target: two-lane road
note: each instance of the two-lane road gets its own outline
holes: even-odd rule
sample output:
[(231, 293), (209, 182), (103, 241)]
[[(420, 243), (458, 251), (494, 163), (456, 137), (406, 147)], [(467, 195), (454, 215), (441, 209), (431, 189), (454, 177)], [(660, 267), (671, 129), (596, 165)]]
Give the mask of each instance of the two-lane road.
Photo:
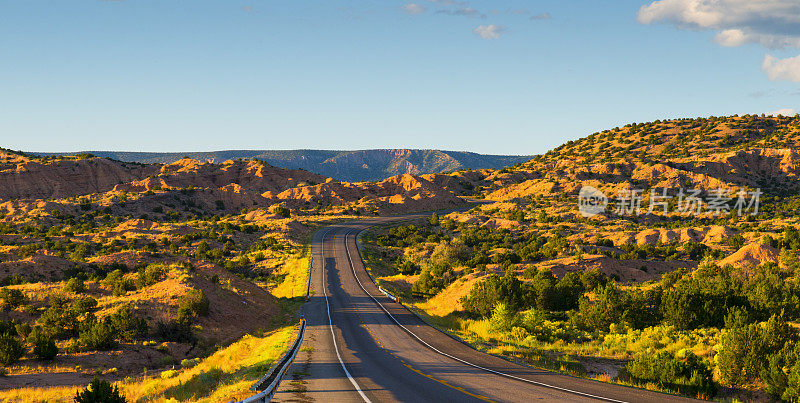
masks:
[(401, 305), (393, 302), (379, 291), (366, 272), (356, 244), (357, 233), (365, 229), (398, 218), (377, 218), (359, 222), (331, 226), (316, 233), (313, 237), (312, 297), (302, 310), (308, 322), (301, 350), (272, 401), (369, 401), (376, 402), (395, 401), (422, 402), (456, 401), (461, 402), (484, 401), (608, 401), (631, 402), (646, 401), (659, 402), (688, 400), (678, 397), (572, 377), (515, 364), (501, 358), (480, 352), (431, 327)]

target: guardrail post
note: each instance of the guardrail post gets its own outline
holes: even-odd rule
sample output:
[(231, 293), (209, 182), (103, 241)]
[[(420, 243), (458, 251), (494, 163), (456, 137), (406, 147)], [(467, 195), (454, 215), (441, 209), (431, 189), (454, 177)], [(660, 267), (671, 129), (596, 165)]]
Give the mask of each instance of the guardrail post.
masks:
[(269, 402), (276, 391), (283, 377), (290, 366), (299, 350), (303, 340), (306, 323), (305, 319), (301, 317), (300, 327), (296, 338), (289, 350), (274, 363), (263, 377), (251, 386), (250, 390), (260, 390), (262, 392), (236, 403)]

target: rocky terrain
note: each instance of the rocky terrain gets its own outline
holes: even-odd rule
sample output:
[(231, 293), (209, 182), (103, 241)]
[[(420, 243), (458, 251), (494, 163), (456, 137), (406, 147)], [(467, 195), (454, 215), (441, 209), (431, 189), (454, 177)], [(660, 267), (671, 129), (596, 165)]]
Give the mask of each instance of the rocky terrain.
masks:
[(0, 149), (0, 363), (4, 376), (0, 378), (0, 401), (68, 400), (95, 375), (117, 382), (133, 401), (160, 399), (227, 401), (251, 395), (247, 389), (282, 351), (295, 329), (296, 312), (305, 294), (308, 271), (308, 242), (313, 231), (331, 222), (370, 215), (450, 208), (464, 204), (461, 198), (422, 177), (406, 174), (375, 182), (344, 183), (300, 169), (280, 169), (260, 160), (230, 160), (218, 163), (185, 158), (166, 164), (145, 164), (119, 161), (88, 155), (39, 157)]
[[(352, 182), (365, 181), (380, 181), (396, 175), (405, 174), (417, 175), (464, 169), (474, 169), (487, 168), (498, 169), (527, 161), (531, 156), (513, 156), (489, 155), (466, 152), (407, 149), (379, 149), (375, 150), (341, 151), (317, 150), (241, 150), (206, 152), (164, 153), (94, 151), (82, 152), (102, 157), (106, 157), (121, 161), (154, 164), (169, 164), (186, 157), (204, 161), (223, 162), (228, 160), (245, 159), (257, 159), (278, 167), (290, 169), (302, 169), (339, 180)], [(38, 155), (67, 155), (65, 154), (41, 153)]]
[(760, 188), (772, 195), (787, 196), (796, 193), (799, 187), (797, 178), (800, 159), (800, 121), (793, 117), (764, 117), (750, 115), (701, 119), (684, 119), (628, 125), (596, 133), (565, 144), (521, 164), (502, 170), (471, 170), (447, 174), (431, 175), (429, 179), (460, 194), (483, 194), (494, 200), (509, 200), (542, 193), (576, 195), (582, 185), (592, 185), (612, 194), (622, 188), (690, 188), (711, 189), (722, 187), (731, 189), (741, 187)]
[[(232, 368), (259, 368), (281, 353), (278, 347), (253, 358), (252, 349), (290, 339), (294, 315), (305, 290), (309, 235), (330, 222), (373, 215), (452, 209), (469, 197), (487, 201), (472, 208), (373, 231), (364, 237), (364, 256), (375, 279), (432, 322), (484, 350), (559, 372), (708, 399), (800, 400), (800, 334), (800, 223), (799, 168), (800, 118), (747, 116), (657, 121), (611, 129), (567, 143), (547, 153), (502, 169), (457, 169), (447, 157), (398, 149), (381, 153), (317, 154), (315, 162), (348, 168), (360, 163), (398, 174), (372, 182), (341, 182), (299, 167), (279, 168), (260, 159), (176, 159), (154, 164), (121, 161), (89, 155), (39, 157), (5, 150), (0, 153), (0, 360), (6, 375), (0, 378), (0, 399), (25, 401), (34, 395), (65, 396), (97, 374), (118, 382), (130, 396), (185, 400), (200, 396), (219, 401), (240, 398), (259, 371), (242, 373)], [(584, 185), (596, 188), (608, 198), (606, 207), (589, 216), (579, 210), (578, 198)], [(740, 214), (735, 204), (740, 193), (759, 196), (758, 211), (749, 203)], [(624, 196), (639, 189), (640, 204), (626, 210)], [(719, 191), (729, 196), (713, 211), (710, 201)], [(688, 208), (685, 191), (696, 195), (696, 208)], [(413, 175), (424, 165), (439, 167), (426, 175)], [(299, 153), (281, 158), (305, 160)]]
[(5, 151), (0, 153), (0, 207), (10, 215), (29, 214), (54, 209), (64, 212), (78, 208), (75, 197), (84, 196), (80, 202), (95, 204), (105, 209), (136, 214), (152, 214), (154, 209), (162, 214), (223, 210), (229, 212), (281, 204), (300, 209), (350, 209), (367, 214), (399, 211), (400, 205), (407, 210), (432, 210), (452, 207), (461, 201), (453, 194), (424, 178), (407, 174), (376, 182), (349, 183), (336, 181), (301, 169), (292, 170), (274, 167), (260, 160), (231, 160), (221, 163), (206, 162), (185, 158), (169, 164), (147, 164), (127, 163), (91, 156), (38, 158)]
[[(800, 362), (795, 357), (800, 319), (800, 209), (800, 153), (800, 118), (747, 115), (658, 121), (609, 129), (567, 143), (529, 161), (500, 170), (485, 169), (423, 175), (426, 180), (459, 195), (492, 201), (467, 211), (421, 220), (413, 225), (375, 231), (367, 240), (366, 258), (379, 281), (436, 323), (479, 348), (575, 375), (709, 399), (800, 399)], [(586, 185), (599, 190), (608, 202), (595, 214), (584, 215), (579, 208), (579, 196)], [(695, 374), (682, 378), (675, 369)]]

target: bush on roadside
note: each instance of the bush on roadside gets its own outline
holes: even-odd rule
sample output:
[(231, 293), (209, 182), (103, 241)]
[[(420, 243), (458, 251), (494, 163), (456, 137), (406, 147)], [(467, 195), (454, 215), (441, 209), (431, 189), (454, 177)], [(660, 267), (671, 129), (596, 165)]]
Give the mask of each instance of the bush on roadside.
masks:
[(664, 351), (654, 355), (642, 354), (626, 366), (627, 373), (635, 380), (657, 383), (664, 388), (685, 394), (711, 398), (717, 393), (717, 385), (713, 382), (713, 371), (697, 357), (694, 353), (686, 351), (683, 358), (677, 358), (672, 354)]
[(520, 324), (520, 319), (518, 313), (510, 307), (505, 302), (499, 302), (491, 313), (490, 324), (492, 330), (498, 332), (507, 332)]
[(535, 295), (535, 291), (531, 292), (528, 287), (517, 278), (513, 270), (508, 270), (503, 277), (496, 275), (490, 275), (473, 286), (468, 295), (461, 300), (463, 306), (466, 311), (484, 318), (487, 318), (491, 316), (496, 305), (501, 302), (507, 305), (509, 309), (516, 311), (525, 308), (531, 304), (530, 296)]
[(790, 342), (796, 339), (795, 332), (787, 323), (777, 316), (772, 316), (765, 324), (755, 323), (748, 324), (746, 316), (740, 312), (733, 312), (726, 317), (726, 330), (721, 340), (722, 348), (716, 358), (719, 368), (721, 381), (730, 385), (738, 385), (747, 383), (755, 380), (769, 371), (770, 356), (780, 352)]
[(439, 292), (455, 280), (455, 275), (450, 264), (445, 262), (441, 262), (439, 263), (432, 263), (423, 269), (418, 280), (412, 285), (412, 291), (430, 295), (435, 294)]

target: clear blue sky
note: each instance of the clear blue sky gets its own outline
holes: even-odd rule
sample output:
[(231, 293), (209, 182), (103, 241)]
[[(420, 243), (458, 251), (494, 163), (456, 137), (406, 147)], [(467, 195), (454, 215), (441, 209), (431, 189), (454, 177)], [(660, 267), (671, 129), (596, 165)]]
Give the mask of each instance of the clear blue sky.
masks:
[[(759, 35), (758, 26), (703, 20), (657, 8), (670, 5), (628, 0), (602, 1), (408, 1), (122, 0), (0, 0), (0, 143), (2, 147), (35, 151), (119, 150), (136, 151), (191, 151), (233, 149), (296, 149), (432, 148), (506, 154), (536, 154), (570, 140), (617, 125), (665, 118), (754, 113), (800, 108), (798, 53), (792, 32), (777, 36), (787, 42), (776, 45)], [(720, 32), (733, 29), (746, 35), (719, 37)], [(680, 7), (684, 0), (657, 2)], [(721, 0), (732, 7), (744, 0)], [(766, 56), (777, 58), (768, 70)]]

